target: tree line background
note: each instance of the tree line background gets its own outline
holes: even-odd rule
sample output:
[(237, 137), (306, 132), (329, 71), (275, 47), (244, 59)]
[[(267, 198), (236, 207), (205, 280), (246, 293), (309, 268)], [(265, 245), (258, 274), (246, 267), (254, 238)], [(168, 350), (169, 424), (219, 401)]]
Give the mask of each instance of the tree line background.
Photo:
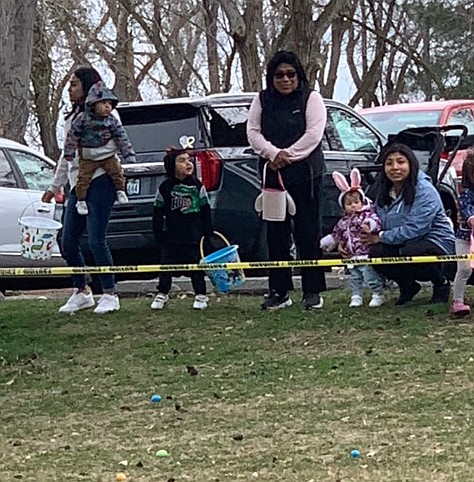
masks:
[(473, 97), (474, 89), (474, 1), (460, 0), (0, 0), (0, 136), (24, 142), (26, 132), (40, 144), (48, 156), (56, 160), (61, 152), (55, 131), (64, 105), (64, 93), (70, 74), (78, 65), (91, 64), (98, 69), (122, 101), (146, 100), (235, 91), (259, 91), (263, 86), (265, 64), (275, 50), (283, 48), (297, 52), (306, 68), (311, 84), (327, 98), (333, 98), (340, 69), (350, 76), (353, 87), (348, 104), (352, 106), (367, 106), (401, 102), (411, 99), (424, 100)]

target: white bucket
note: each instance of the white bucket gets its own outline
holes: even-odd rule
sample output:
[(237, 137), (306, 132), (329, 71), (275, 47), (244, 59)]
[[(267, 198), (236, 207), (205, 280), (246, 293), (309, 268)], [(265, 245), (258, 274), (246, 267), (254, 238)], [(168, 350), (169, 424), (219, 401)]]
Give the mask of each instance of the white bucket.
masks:
[(52, 250), (55, 243), (58, 231), (62, 228), (62, 224), (49, 218), (39, 217), (22, 217), (18, 220), (21, 227), (21, 236), (22, 256), (29, 259), (40, 260), (47, 260), (51, 259)]

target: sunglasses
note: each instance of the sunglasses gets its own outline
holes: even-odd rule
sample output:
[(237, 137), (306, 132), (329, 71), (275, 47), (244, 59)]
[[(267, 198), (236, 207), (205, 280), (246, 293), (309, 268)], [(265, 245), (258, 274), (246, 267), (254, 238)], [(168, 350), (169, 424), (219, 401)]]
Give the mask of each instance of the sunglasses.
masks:
[(285, 77), (287, 77), (289, 79), (293, 79), (296, 77), (297, 73), (296, 71), (287, 71), (285, 72), (278, 72), (274, 74), (274, 78), (280, 80), (281, 80)]

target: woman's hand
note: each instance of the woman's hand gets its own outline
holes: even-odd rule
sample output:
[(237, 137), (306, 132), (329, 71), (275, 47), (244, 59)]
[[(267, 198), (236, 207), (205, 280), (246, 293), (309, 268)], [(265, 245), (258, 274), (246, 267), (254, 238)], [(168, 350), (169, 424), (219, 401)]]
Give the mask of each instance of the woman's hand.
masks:
[(376, 244), (380, 242), (380, 238), (379, 234), (370, 232), (370, 227), (367, 225), (363, 225), (361, 229), (360, 237), (363, 243), (369, 245), (371, 245)]
[(277, 155), (272, 162), (269, 163), (269, 167), (273, 170), (275, 171), (290, 164), (291, 162), (289, 158), (289, 156), (287, 152), (283, 150), (281, 150)]
[(54, 197), (54, 193), (51, 193), (53, 192), (47, 190), (47, 191), (44, 192), (41, 198), (41, 201), (45, 203), (51, 203), (51, 202)]

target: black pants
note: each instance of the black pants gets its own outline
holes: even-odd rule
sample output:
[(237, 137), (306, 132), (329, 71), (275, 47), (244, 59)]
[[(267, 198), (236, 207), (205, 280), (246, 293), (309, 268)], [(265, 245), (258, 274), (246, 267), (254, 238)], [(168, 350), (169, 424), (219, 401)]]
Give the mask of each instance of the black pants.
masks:
[[(167, 245), (163, 246), (160, 260), (162, 264), (197, 264), (200, 259), (199, 247), (193, 244), (189, 245), (182, 244), (180, 245)], [(159, 277), (158, 292), (168, 294), (171, 289), (173, 276), (190, 276), (193, 289), (196, 294), (206, 295), (206, 286), (203, 269), (195, 271), (162, 272)]]
[[(293, 218), (294, 232), (294, 238), (299, 258), (303, 260), (311, 260), (320, 259), (322, 254), (319, 244), (320, 240), (321, 226), (320, 197), (321, 195), (322, 178), (310, 179), (294, 186), (285, 186), (294, 201), (296, 206), (296, 213)], [(267, 242), (270, 261), (290, 260), (291, 236), (292, 227), (291, 219), (288, 215), (286, 220), (281, 222), (267, 222)], [(304, 294), (313, 294), (325, 291), (326, 287), (324, 272), (323, 268), (301, 268), (302, 288)], [(274, 268), (269, 270), (269, 290), (283, 295), (293, 288), (290, 268)]]
[[(389, 279), (394, 280), (401, 288), (411, 285), (415, 281), (431, 281), (436, 287), (444, 284), (446, 280), (443, 268), (443, 263), (419, 263), (417, 264), (397, 264), (373, 265), (376, 271), (384, 275)], [(424, 240), (413, 240), (401, 245), (389, 245), (381, 243), (372, 246), (370, 250), (370, 257), (390, 257), (443, 255), (447, 254), (440, 247), (430, 241)]]

